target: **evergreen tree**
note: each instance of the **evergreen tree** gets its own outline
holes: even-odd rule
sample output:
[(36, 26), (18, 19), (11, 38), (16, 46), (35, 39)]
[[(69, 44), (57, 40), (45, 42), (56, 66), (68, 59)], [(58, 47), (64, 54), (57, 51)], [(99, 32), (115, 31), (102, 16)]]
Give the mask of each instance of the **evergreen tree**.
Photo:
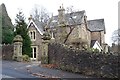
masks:
[[(0, 7), (0, 37), (2, 37), (2, 44), (11, 44), (13, 40), (14, 36), (13, 27), (10, 17), (8, 15), (6, 8), (4, 4), (1, 4)], [(2, 34), (2, 35), (1, 36), (1, 34)], [(0, 39), (0, 41), (1, 41), (1, 40)]]
[(27, 25), (25, 21), (25, 18), (22, 12), (20, 10), (19, 12), (16, 16), (16, 20), (15, 18), (16, 24), (16, 30), (14, 34), (16, 35), (14, 36), (19, 35), (21, 35), (23, 39), (23, 48), (22, 46), (23, 50), (22, 48), (22, 53), (27, 55), (30, 56), (31, 56), (31, 49), (32, 51), (31, 46), (31, 41), (29, 36), (28, 33)]
[(6, 28), (2, 28), (2, 44), (12, 44), (13, 43), (14, 33), (12, 29)]

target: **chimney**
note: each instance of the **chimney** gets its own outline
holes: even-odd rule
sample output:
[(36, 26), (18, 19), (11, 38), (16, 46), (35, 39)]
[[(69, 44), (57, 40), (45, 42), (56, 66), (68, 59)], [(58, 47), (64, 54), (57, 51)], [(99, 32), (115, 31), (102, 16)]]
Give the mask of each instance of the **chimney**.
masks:
[(63, 7), (63, 3), (61, 7), (60, 5), (60, 8), (58, 10), (58, 20), (59, 24), (64, 24), (65, 20), (65, 9)]
[(31, 14), (29, 18), (28, 17), (29, 22), (33, 19)]

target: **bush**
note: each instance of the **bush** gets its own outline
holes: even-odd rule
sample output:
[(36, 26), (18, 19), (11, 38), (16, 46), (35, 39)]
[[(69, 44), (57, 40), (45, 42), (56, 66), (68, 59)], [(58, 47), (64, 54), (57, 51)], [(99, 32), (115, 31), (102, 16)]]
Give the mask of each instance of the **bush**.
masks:
[(94, 49), (92, 48), (88, 48), (87, 51), (90, 52), (94, 52)]
[(92, 48), (88, 48), (87, 51), (90, 52), (95, 52), (96, 53), (100, 51), (96, 48), (97, 49)]
[(63, 44), (55, 43), (51, 43), (50, 45), (49, 43), (49, 48), (48, 48), (49, 50), (48, 55), (49, 53), (49, 57), (48, 59), (50, 64), (55, 64), (59, 65), (58, 68), (59, 69), (69, 71), (76, 73), (80, 73), (84, 75), (98, 78), (102, 77), (103, 78), (119, 78), (118, 74), (120, 74), (117, 72), (120, 72), (119, 70), (119, 66), (118, 65), (120, 62), (118, 59), (119, 57), (119, 55), (112, 54), (108, 53), (110, 54), (105, 54), (102, 52), (98, 52), (97, 53), (98, 49), (89, 48), (86, 52), (86, 49), (85, 51), (73, 49), (70, 49), (64, 46), (61, 45)]
[(96, 47), (96, 49), (94, 49), (94, 52), (99, 53), (99, 51)]
[(22, 58), (23, 61), (28, 62), (30, 61), (30, 57), (27, 55), (23, 55)]

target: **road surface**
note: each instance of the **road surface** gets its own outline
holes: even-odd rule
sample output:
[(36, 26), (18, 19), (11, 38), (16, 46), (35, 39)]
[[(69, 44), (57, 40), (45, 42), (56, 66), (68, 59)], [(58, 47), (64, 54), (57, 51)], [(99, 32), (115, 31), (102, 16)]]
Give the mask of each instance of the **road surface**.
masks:
[(12, 61), (2, 61), (2, 64), (1, 63), (0, 65), (2, 65), (2, 76), (1, 74), (2, 78), (27, 78), (31, 79), (29, 78), (33, 79), (32, 78), (40, 80), (38, 79), (42, 78), (88, 78), (88, 77), (78, 74), (76, 74), (60, 70), (52, 69), (47, 68), (38, 66), (40, 64), (34, 63), (27, 63)]

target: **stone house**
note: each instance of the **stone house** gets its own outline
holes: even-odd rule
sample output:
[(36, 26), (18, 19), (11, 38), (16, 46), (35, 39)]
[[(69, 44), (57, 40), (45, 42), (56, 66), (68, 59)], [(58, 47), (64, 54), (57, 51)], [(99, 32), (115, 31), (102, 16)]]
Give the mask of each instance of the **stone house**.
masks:
[(56, 42), (59, 42), (64, 43), (65, 40), (67, 35), (70, 33), (70, 36), (69, 34), (67, 41), (66, 39), (66, 44), (70, 44), (71, 46), (71, 44), (77, 47), (81, 47), (78, 45), (82, 44), (80, 43), (83, 42), (87, 44), (88, 47), (90, 44), (91, 38), (90, 40), (91, 36), (90, 38), (90, 32), (87, 27), (87, 21), (84, 9), (83, 11), (81, 11), (70, 13), (65, 14), (65, 9), (62, 7), (60, 7), (59, 11), (58, 9), (58, 14), (57, 16), (53, 16), (53, 19), (49, 26), (50, 26), (50, 28), (54, 29), (54, 32), (53, 32), (55, 39)]
[[(92, 39), (93, 40), (94, 40), (98, 41), (101, 47), (104, 48), (105, 40), (105, 32), (106, 34), (105, 28), (104, 19), (103, 19), (87, 20), (87, 18), (85, 10), (81, 11), (73, 12), (69, 13), (65, 13), (65, 9), (64, 10), (63, 6), (59, 8), (61, 9), (58, 9), (58, 14), (57, 16), (53, 16), (53, 19), (50, 25), (49, 24), (50, 28), (54, 29), (53, 31), (56, 42), (64, 42), (71, 29), (71, 28), (75, 28), (71, 31), (71, 33), (68, 38), (66, 42), (66, 44), (71, 44), (75, 46), (80, 48), (81, 47), (86, 47), (84, 46), (90, 47)], [(85, 45), (81, 46), (82, 44), (86, 44)]]
[(104, 19), (98, 19), (94, 20), (89, 20), (88, 23), (88, 29), (90, 30), (91, 34), (91, 42), (93, 40), (97, 40), (102, 47), (103, 49), (105, 42), (105, 32), (106, 34), (105, 28)]
[(27, 28), (28, 28), (28, 33), (32, 42), (31, 46), (32, 48), (32, 59), (35, 60), (40, 60), (40, 57), (42, 54), (41, 50), (42, 52), (42, 46), (41, 48), (42, 44), (42, 36), (44, 32), (42, 27), (43, 25), (44, 24), (36, 20), (30, 19), (30, 21)]
[[(103, 45), (105, 42), (105, 38), (104, 38), (106, 31), (105, 33), (105, 28), (104, 19), (88, 20), (87, 19), (86, 13), (85, 10), (81, 11), (73, 12), (69, 13), (65, 13), (65, 8), (64, 10), (63, 6), (58, 9), (58, 15), (54, 16), (52, 16), (50, 24), (47, 25), (48, 29), (48, 33), (49, 31), (51, 35), (55, 42), (64, 43), (69, 45), (73, 45), (71, 46), (83, 49), (81, 48), (90, 48), (91, 46), (91, 41), (94, 40), (98, 41), (98, 42), (102, 48), (104, 47)], [(45, 25), (43, 23), (36, 20), (34, 20), (31, 18), (30, 17), (30, 21), (28, 25), (29, 35), (31, 39), (32, 43), (32, 54), (33, 54), (32, 58), (35, 59), (39, 60), (42, 54), (42, 36), (44, 33), (45, 32), (43, 28)]]

